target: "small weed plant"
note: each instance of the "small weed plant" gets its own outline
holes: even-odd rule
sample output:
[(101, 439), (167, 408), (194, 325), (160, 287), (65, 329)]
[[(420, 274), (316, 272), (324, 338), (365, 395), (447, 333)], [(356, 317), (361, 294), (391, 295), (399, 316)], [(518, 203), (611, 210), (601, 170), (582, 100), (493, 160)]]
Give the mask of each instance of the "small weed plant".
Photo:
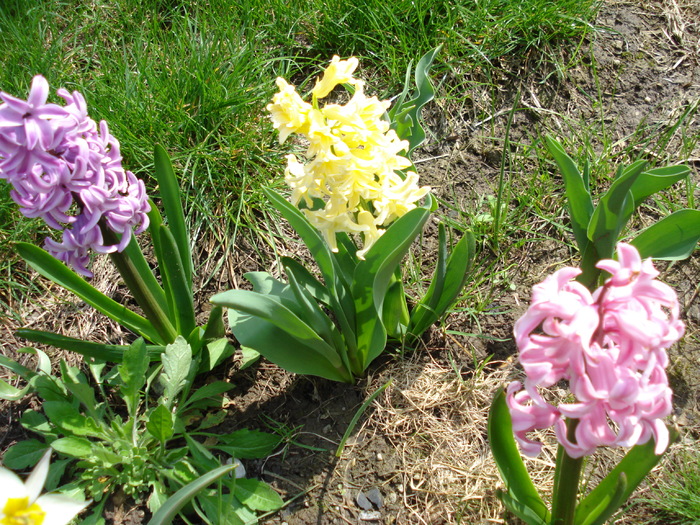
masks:
[[(277, 510), (283, 502), (274, 490), (262, 481), (245, 477), (245, 469), (239, 460), (268, 456), (279, 443), (279, 436), (262, 432), (242, 430), (228, 434), (211, 433), (211, 429), (222, 422), (227, 413), (222, 407), (222, 394), (232, 388), (228, 382), (216, 381), (195, 389), (191, 388), (197, 369), (190, 345), (182, 338), (166, 346), (159, 363), (152, 363), (142, 338), (125, 350), (123, 362), (115, 366), (92, 362), (88, 366), (91, 377), (61, 360), (60, 375), (51, 374), (51, 364), (46, 354), (37, 350), (38, 368), (33, 371), (2, 357), (0, 363), (26, 381), (26, 386), (14, 394), (15, 399), (33, 393), (42, 401), (40, 410), (24, 410), (21, 419), (22, 426), (39, 437), (18, 442), (5, 452), (3, 463), (7, 468), (22, 469), (31, 466), (51, 448), (63, 457), (50, 466), (48, 488), (67, 494), (86, 494), (95, 503), (83, 523), (99, 523), (109, 495), (122, 493), (137, 503), (144, 502), (153, 513), (158, 512), (171, 495), (208, 473), (232, 463), (236, 468), (219, 480), (215, 488), (201, 490), (192, 501), (188, 514), (197, 514), (199, 523), (220, 524), (224, 518), (234, 523), (252, 523), (256, 521), (256, 512)], [(66, 484), (59, 484), (63, 477), (72, 480)]]

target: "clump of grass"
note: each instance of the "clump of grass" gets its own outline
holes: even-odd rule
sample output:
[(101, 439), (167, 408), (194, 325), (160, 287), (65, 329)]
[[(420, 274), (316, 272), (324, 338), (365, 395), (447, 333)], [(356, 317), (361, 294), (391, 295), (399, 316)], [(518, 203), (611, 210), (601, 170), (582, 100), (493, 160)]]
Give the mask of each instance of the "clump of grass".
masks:
[(652, 490), (652, 496), (642, 501), (657, 512), (653, 522), (668, 525), (695, 525), (700, 524), (700, 458), (695, 451), (684, 451), (676, 456), (667, 471), (667, 475), (660, 479), (657, 486)]

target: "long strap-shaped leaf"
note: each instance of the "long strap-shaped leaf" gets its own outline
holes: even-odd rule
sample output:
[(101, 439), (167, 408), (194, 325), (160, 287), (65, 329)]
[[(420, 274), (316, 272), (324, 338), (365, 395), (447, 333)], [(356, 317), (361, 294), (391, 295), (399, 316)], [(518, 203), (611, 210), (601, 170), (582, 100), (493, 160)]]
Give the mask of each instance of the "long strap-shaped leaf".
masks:
[[(660, 460), (662, 456), (654, 454), (655, 442), (651, 438), (647, 443), (633, 447), (618, 464), (586, 497), (582, 499), (576, 509), (575, 520), (575, 525), (601, 525), (607, 521), (630, 496), (645, 477)], [(670, 441), (671, 443), (678, 439), (678, 433), (674, 428), (669, 426)]]
[(343, 277), (341, 268), (338, 264), (330, 248), (316, 228), (314, 228), (299, 210), (274, 191), (267, 189), (262, 190), (274, 206), (282, 215), (301, 238), (315, 260), (324, 279), (325, 284), (330, 292), (332, 302), (331, 308), (336, 317), (342, 331), (345, 335), (346, 343), (353, 353), (356, 346), (355, 339), (355, 319), (354, 306), (349, 289), (345, 283), (352, 281), (347, 276)]
[(215, 481), (234, 470), (238, 464), (235, 460), (232, 465), (223, 466), (213, 470), (201, 476), (180, 489), (168, 499), (164, 503), (153, 516), (149, 522), (149, 525), (170, 525), (175, 517), (188, 502), (201, 491)]
[[(14, 333), (19, 337), (37, 343), (45, 344), (58, 348), (75, 352), (84, 356), (108, 362), (119, 363), (123, 361), (123, 352), (130, 346), (120, 345), (110, 345), (90, 342), (49, 332), (29, 329), (19, 329)], [(146, 345), (150, 361), (159, 361), (160, 355), (164, 351), (164, 346), (154, 345)]]
[(643, 200), (652, 195), (669, 187), (679, 181), (688, 176), (690, 172), (690, 167), (683, 165), (670, 166), (648, 170), (644, 172), (635, 180), (630, 189), (634, 197), (635, 207), (639, 205)]
[(251, 348), (263, 355), (268, 359), (283, 368), (293, 373), (315, 375), (336, 381), (352, 383), (354, 377), (347, 370), (345, 366), (334, 366), (324, 355), (319, 353), (317, 348), (313, 348), (293, 336), (283, 328), (277, 326), (267, 319), (247, 314), (232, 308), (228, 312), (229, 322), (232, 332), (241, 345)]
[(151, 341), (161, 343), (162, 339), (148, 320), (125, 307), (105, 295), (41, 248), (27, 243), (16, 243), (16, 248), (21, 257), (34, 269), (40, 274), (73, 293), (111, 319), (139, 335)]
[(189, 290), (191, 293), (193, 269), (192, 257), (178, 182), (173, 170), (169, 156), (162, 146), (156, 144), (154, 156), (155, 175), (158, 181), (162, 201), (169, 227), (178, 249), (181, 264)]
[(603, 195), (595, 209), (587, 230), (588, 237), (595, 245), (599, 256), (606, 259), (611, 258), (613, 254), (615, 246), (624, 227), (634, 211), (634, 197), (630, 190), (637, 179), (643, 172), (645, 165), (644, 161), (639, 161), (626, 168), (622, 169), (607, 191)]
[(352, 296), (355, 302), (356, 318), (356, 329), (359, 359), (358, 363), (363, 369), (353, 371), (358, 375), (385, 349), (387, 333), (381, 321), (384, 299), (394, 272), (427, 221), (434, 198), (429, 194), (425, 206), (413, 209), (393, 223), (366, 253), (365, 259), (357, 264), (353, 281)]
[(448, 259), (444, 225), (440, 223), (439, 232), (439, 239), (438, 260), (434, 274), (427, 292), (423, 299), (419, 302), (411, 313), (411, 319), (408, 332), (415, 335), (421, 335), (428, 327), (439, 319), (455, 301), (465, 284), (475, 251), (475, 240), (473, 234), (467, 231), (456, 245)]
[[(305, 322), (280, 302), (269, 296), (246, 290), (230, 290), (215, 295), (211, 299), (212, 303), (227, 307), (265, 320), (284, 331), (301, 343), (315, 350), (320, 357), (324, 357), (336, 367), (342, 367), (343, 363), (333, 347), (329, 345)], [(293, 347), (287, 350), (293, 353)]]
[(643, 231), (631, 242), (638, 250), (642, 258), (649, 257), (668, 260), (681, 260), (687, 258), (696, 247), (700, 238), (700, 210), (685, 209), (674, 212)]
[(429, 78), (428, 73), (435, 57), (442, 46), (438, 46), (424, 55), (419, 61), (415, 70), (414, 79), (416, 86), (416, 90), (412, 99), (406, 102), (405, 98), (408, 92), (411, 65), (408, 67), (404, 89), (388, 114), (390, 120), (399, 137), (409, 142), (408, 155), (425, 140), (425, 132), (420, 122), (420, 113), (423, 107), (433, 99), (435, 92)]
[(136, 236), (132, 235), (130, 243), (128, 244), (123, 253), (131, 262), (136, 271), (142, 280), (145, 286), (158, 303), (164, 308), (166, 314), (170, 319), (170, 313), (168, 309), (166, 296), (164, 291), (155, 277), (138, 244)]
[(171, 298), (171, 302), (174, 306), (174, 320), (179, 334), (187, 338), (194, 329), (196, 324), (191, 286), (191, 281), (188, 281), (186, 268), (182, 266), (183, 258), (180, 253), (176, 239), (167, 226), (161, 225), (157, 233), (159, 236), (164, 258), (162, 269), (167, 277), (168, 286), (166, 292)]
[(544, 502), (537, 491), (526, 469), (514, 438), (511, 417), (506, 402), (505, 392), (502, 388), (494, 397), (490, 410), (488, 420), (488, 436), (490, 447), (502, 479), (506, 485), (506, 492), (501, 495), (501, 499), (513, 513), (530, 525), (544, 525), (549, 522), (550, 514)]
[(582, 253), (589, 241), (587, 234), (587, 229), (594, 211), (594, 207), (587, 182), (579, 171), (575, 163), (566, 153), (560, 143), (551, 137), (545, 136), (548, 151), (554, 158), (562, 174), (564, 181), (572, 228), (579, 249)]

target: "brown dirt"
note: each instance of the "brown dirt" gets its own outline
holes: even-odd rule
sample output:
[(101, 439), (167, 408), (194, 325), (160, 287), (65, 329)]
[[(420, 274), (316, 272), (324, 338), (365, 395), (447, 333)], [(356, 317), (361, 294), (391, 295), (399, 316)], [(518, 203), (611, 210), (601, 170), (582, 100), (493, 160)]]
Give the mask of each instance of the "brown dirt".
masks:
[[(489, 278), (476, 272), (474, 286), (462, 309), (448, 317), (443, 329), (435, 329), (425, 338), (424, 347), (406, 356), (386, 356), (371, 367), (367, 377), (355, 386), (291, 375), (264, 361), (240, 373), (232, 362), (221, 372), (235, 385), (222, 431), (244, 428), (275, 429), (286, 434), (285, 446), (268, 459), (246, 462), (247, 472), (271, 483), (289, 503), (264, 524), (358, 524), (517, 523), (503, 511), (493, 492), (501, 485), (487, 446), (485, 424), (490, 398), (495, 389), (517, 373), (514, 345), (510, 339), (513, 322), (526, 308), (531, 286), (557, 267), (572, 262), (571, 238), (561, 225), (564, 217), (559, 194), (544, 194), (540, 203), (549, 215), (529, 218), (529, 231), (507, 241), (509, 260), (498, 260), (483, 239), (478, 265)], [(467, 81), (473, 92), (469, 105), (455, 108), (437, 100), (429, 119), (434, 135), (420, 153), (421, 180), (456, 208), (447, 215), (468, 224), (458, 209), (472, 210), (482, 196), (496, 193), (505, 124), (519, 80), (522, 110), (513, 118), (511, 160), (525, 159), (511, 166), (515, 199), (508, 204), (517, 209), (517, 170), (533, 166), (527, 152), (537, 134), (546, 131), (565, 137), (576, 137), (583, 129), (598, 129), (602, 135), (588, 144), (591, 155), (611, 146), (625, 162), (629, 144), (640, 144), (648, 158), (689, 162), (697, 179), (700, 157), (697, 144), (700, 128), (694, 112), (700, 98), (700, 6), (690, 1), (605, 2), (595, 25), (598, 29), (583, 46), (591, 51), (565, 72), (522, 70), (504, 80), (493, 93)], [(700, 424), (700, 346), (698, 342), (700, 260), (696, 254), (688, 261), (665, 266), (663, 278), (677, 288), (689, 334), (673, 352), (670, 373), (675, 392), (675, 420), (687, 436), (677, 449), (692, 447)], [(85, 312), (85, 307), (54, 288), (47, 288), (47, 296), (22, 312), (22, 324), (112, 343), (126, 339), (120, 328)], [(212, 292), (241, 285), (241, 274), (261, 267), (253, 249), (237, 247), (215, 282), (207, 282), (200, 294), (203, 303)], [(27, 403), (0, 403), (0, 450), (27, 436), (16, 421)], [(528, 461), (537, 485), (548, 491), (554, 462), (552, 445), (538, 459)], [(108, 523), (141, 524), (149, 514), (118, 500), (108, 516)], [(365, 399), (390, 379), (391, 383), (363, 414), (339, 458), (335, 454), (340, 440)], [(22, 344), (11, 335), (18, 323), (8, 316), (1, 322), (3, 354), (27, 362), (28, 356), (15, 354)], [(358, 495), (370, 496), (378, 488), (382, 506), (370, 505), (378, 520), (364, 521)], [(659, 142), (683, 112), (690, 109), (687, 134), (697, 139), (689, 149), (690, 137), (668, 132), (669, 141)], [(651, 519), (648, 508), (636, 504), (616, 523), (638, 523)], [(121, 289), (106, 269), (98, 286), (118, 295)], [(474, 319), (471, 301), (479, 301), (485, 313)], [(487, 356), (494, 356), (483, 370), (478, 367)], [(210, 255), (215, 253), (226, 248), (212, 245)], [(574, 54), (563, 49), (563, 60)]]

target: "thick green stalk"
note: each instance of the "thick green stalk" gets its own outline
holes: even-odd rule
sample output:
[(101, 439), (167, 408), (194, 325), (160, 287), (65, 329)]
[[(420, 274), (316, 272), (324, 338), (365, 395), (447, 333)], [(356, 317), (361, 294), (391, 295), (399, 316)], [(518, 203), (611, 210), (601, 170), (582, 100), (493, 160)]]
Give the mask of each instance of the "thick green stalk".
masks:
[[(574, 521), (580, 478), (584, 457), (575, 459), (569, 456), (561, 443), (558, 448), (553, 491), (553, 500), (551, 525), (573, 525)], [(570, 441), (575, 442), (575, 430), (579, 420), (569, 419), (567, 423), (567, 436)]]
[[(160, 304), (152, 294), (128, 257), (124, 253), (114, 252), (109, 256), (119, 272), (127, 287), (133, 295), (134, 299), (143, 311), (145, 316), (151, 323), (162, 339), (163, 344), (173, 343), (178, 333)], [(119, 242), (115, 234), (107, 227), (102, 224), (101, 228), (105, 245), (115, 244)]]

